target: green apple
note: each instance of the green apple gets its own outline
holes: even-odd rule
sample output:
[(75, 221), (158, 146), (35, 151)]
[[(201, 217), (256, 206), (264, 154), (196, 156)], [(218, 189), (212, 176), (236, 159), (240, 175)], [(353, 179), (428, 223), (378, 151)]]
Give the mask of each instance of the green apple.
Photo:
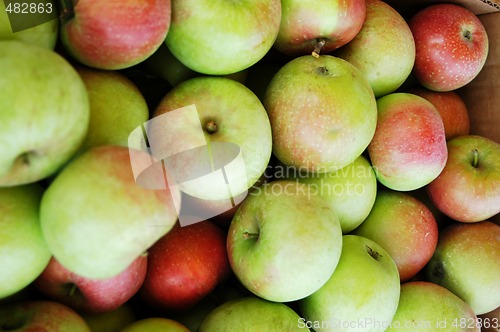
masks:
[(378, 119), (375, 134), (368, 147), (369, 156), (379, 182), (391, 189), (401, 191), (408, 191), (421, 188), (433, 181), (438, 176), (445, 166), (448, 155), (443, 122), (436, 108), (427, 100), (417, 95), (406, 93), (392, 93), (377, 99)]
[(396, 265), (392, 258), (382, 247), (372, 240), (356, 235), (344, 235), (342, 253), (336, 269), (325, 285), (311, 295), (299, 301), (300, 310), (309, 326), (322, 331), (384, 331), (385, 329), (381, 324), (391, 321), (397, 309), (400, 292), (400, 279)]
[(395, 315), (385, 331), (389, 332), (398, 331), (422, 331), (426, 332), (445, 331), (481, 331), (477, 324), (476, 316), (472, 310), (467, 304), (454, 294), (445, 288), (430, 282), (422, 281), (410, 281), (402, 284), (400, 298), (397, 310)]
[[(45, 48), (50, 50), (54, 50), (58, 39), (59, 27), (59, 20), (57, 19), (57, 15), (54, 14), (54, 19), (21, 31), (13, 32), (9, 20), (5, 5), (6, 1), (0, 1), (0, 40), (18, 40), (33, 45)], [(43, 3), (44, 8), (50, 8), (55, 11), (58, 11), (54, 0), (45, 0)], [(17, 2), (10, 1), (8, 2), (13, 4)], [(43, 2), (39, 1), (40, 5)]]
[(277, 332), (310, 331), (303, 323), (300, 316), (286, 304), (267, 301), (263, 299), (255, 297), (244, 297), (242, 298), (229, 301), (221, 305), (211, 312), (205, 319), (198, 330), (198, 332), (252, 332), (256, 331)]
[(317, 190), (318, 194), (326, 198), (339, 218), (343, 234), (349, 233), (361, 224), (369, 214), (375, 202), (377, 194), (377, 181), (373, 170), (370, 163), (365, 157), (361, 155), (352, 163), (337, 171), (317, 174), (296, 174), (295, 178), (311, 187), (310, 190)]
[[(88, 150), (73, 161), (60, 172), (45, 192), (42, 199), (40, 210), (41, 225), (44, 236), (53, 255), (67, 269), (83, 277), (97, 279), (110, 278), (122, 272), (140, 255), (172, 228), (177, 219), (175, 204), (180, 204), (180, 193), (169, 189), (157, 190), (146, 189), (136, 184), (130, 160), (147, 164), (151, 162), (149, 154), (119, 146), (100, 146)], [(164, 183), (163, 172), (159, 170), (149, 179), (156, 184)]]
[(328, 55), (323, 55), (318, 58), (309, 55), (295, 58), (280, 68), (269, 84), (264, 99), (264, 105), (269, 114), (273, 135), (273, 153), (284, 164), (294, 166), (303, 170), (317, 172), (328, 172), (335, 171), (350, 164), (361, 155), (370, 142), (375, 132), (377, 117), (376, 101), (370, 85), (361, 72), (345, 60)]
[(0, 140), (2, 144), (2, 152), (0, 156), (0, 186), (12, 186), (35, 182), (53, 174), (72, 157), (81, 144), (87, 132), (90, 114), (88, 96), (85, 86), (77, 73), (69, 63), (53, 51), (17, 41), (0, 41), (0, 90), (2, 94), (0, 101)]
[(438, 226), (432, 213), (427, 206), (416, 198), (406, 193), (386, 189), (388, 190), (379, 190), (373, 207), (368, 216), (352, 233), (371, 239), (383, 247), (391, 256), (395, 262), (398, 269), (401, 281), (407, 281), (414, 277), (428, 262), (434, 253), (438, 240)]
[(91, 332), (89, 327), (80, 315), (70, 308), (57, 302), (41, 300), (36, 301), (26, 301), (8, 305), (0, 306), (0, 331), (19, 332), (41, 331), (60, 332)]
[(80, 312), (79, 313), (93, 332), (118, 332), (122, 331), (122, 329), (136, 321), (136, 315), (133, 308), (130, 303), (126, 303), (113, 310), (100, 313), (96, 313)]
[(308, 296), (318, 289), (330, 278), (339, 260), (342, 246), (342, 236), (340, 224), (337, 216), (328, 203), (314, 192), (310, 192), (307, 185), (294, 181), (281, 180), (265, 184), (258, 188), (247, 197), (234, 216), (228, 230), (227, 249), (232, 270), (244, 286), (253, 293), (267, 300), (281, 302), (293, 301)]
[(170, 29), (167, 35), (166, 44), (174, 56), (187, 67), (197, 72), (212, 75), (223, 75), (238, 72), (247, 68), (259, 61), (271, 48), (278, 34), (281, 18), (281, 0), (254, 0), (243, 2), (235, 2), (223, 0), (171, 0), (172, 12)]
[[(167, 164), (169, 171), (178, 178), (193, 179), (195, 174), (204, 175), (200, 170), (204, 164), (201, 155), (181, 154), (186, 151), (197, 151), (195, 147), (207, 147), (210, 161), (207, 172), (209, 177), (201, 185), (199, 181), (186, 181), (178, 184), (182, 191), (196, 198), (208, 200), (226, 200), (231, 197), (236, 197), (250, 188), (263, 174), (270, 160), (272, 148), (272, 135), (268, 116), (262, 104), (252, 91), (240, 83), (228, 78), (204, 76), (190, 79), (179, 84), (165, 95), (157, 106), (152, 119), (147, 125), (149, 143), (153, 153), (159, 160), (177, 153), (177, 157)], [(221, 179), (215, 172), (215, 168), (224, 168), (232, 190), (228, 192), (226, 181), (216, 181)], [(194, 114), (183, 111), (185, 107), (193, 105), (197, 108)], [(233, 150), (224, 147), (234, 147), (234, 164), (231, 156)], [(227, 161), (221, 166), (216, 165), (223, 161)]]
[(115, 145), (128, 146), (128, 138), (133, 129), (141, 125), (149, 119), (149, 110), (146, 101), (136, 85), (124, 75), (117, 71), (109, 71), (99, 70), (82, 67), (78, 67), (77, 71), (84, 83), (87, 89), (90, 103), (90, 122), (87, 135), (82, 145), (81, 150), (85, 150), (95, 146), (104, 145)]
[(385, 2), (380, 0), (366, 0), (366, 15), (364, 23), (360, 31), (349, 43), (338, 49), (334, 54), (348, 61), (357, 67), (367, 78), (377, 98), (393, 92), (402, 85), (411, 73), (415, 59), (415, 44), (412, 33), (406, 21), (398, 12)]
[(151, 318), (146, 318), (133, 322), (124, 328), (119, 332), (162, 332), (166, 331), (171, 332), (191, 332), (188, 328), (176, 321), (171, 319), (159, 317), (149, 317)]
[(4, 298), (18, 292), (27, 286), (41, 274), (51, 258), (51, 254), (40, 230), (39, 207), (43, 190), (38, 184), (25, 185), (7, 188), (0, 188), (0, 268), (3, 272), (0, 276), (0, 298)]
[(468, 224), (464, 223), (455, 223), (440, 231), (437, 247), (425, 270), (426, 279), (447, 288), (467, 303), (473, 310), (476, 315), (487, 313), (500, 306), (500, 271), (500, 226), (488, 221)]

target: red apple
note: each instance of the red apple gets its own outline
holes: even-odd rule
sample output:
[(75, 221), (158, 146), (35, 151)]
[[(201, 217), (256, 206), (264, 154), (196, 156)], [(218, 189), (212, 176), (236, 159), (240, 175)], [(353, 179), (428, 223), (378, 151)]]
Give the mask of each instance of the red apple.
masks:
[(483, 67), (488, 54), (489, 45), (486, 30), (476, 15), (466, 8), (452, 4), (436, 4), (427, 7), (416, 13), (409, 21), (409, 25), (414, 37), (416, 50), (416, 57), (413, 71), (416, 78), (424, 87), (437, 91), (449, 91), (457, 89), (467, 84), (476, 77)]
[(368, 148), (368, 152), (378, 180), (387, 187), (394, 190), (407, 191), (414, 190), (425, 186), (437, 177), (444, 167), (447, 159), (447, 151), (443, 121), (436, 109), (430, 102), (416, 95), (405, 93), (393, 93), (377, 99), (378, 113), (378, 120), (375, 134)]
[(147, 269), (147, 255), (140, 256), (121, 273), (113, 277), (104, 279), (91, 279), (80, 276), (70, 271), (53, 258), (42, 273), (34, 282), (34, 286), (43, 294), (54, 300), (67, 305), (75, 310), (96, 313), (108, 312), (116, 309), (130, 299), (140, 288), (145, 278)]
[(150, 248), (147, 274), (140, 293), (141, 297), (152, 307), (164, 311), (185, 311), (200, 301), (207, 295), (221, 282), (230, 276), (229, 262), (226, 250), (226, 234), (217, 226), (209, 221), (204, 221), (182, 227), (178, 224)]
[(315, 50), (319, 55), (319, 50), (324, 53), (330, 52), (344, 45), (353, 39), (360, 30), (365, 19), (366, 9), (365, 0), (342, 1), (340, 0), (319, 0), (313, 1), (291, 0), (282, 0), (282, 17), (279, 32), (273, 47), (286, 54), (294, 56), (309, 54)]
[(414, 277), (427, 263), (433, 255), (438, 239), (438, 226), (432, 213), (421, 201), (406, 193), (387, 190), (378, 191), (373, 208), (368, 216), (359, 227), (354, 230), (353, 234), (361, 235), (374, 241), (385, 249), (394, 260), (398, 269), (401, 281), (407, 281)]
[(65, 8), (62, 14), (61, 39), (67, 51), (80, 62), (89, 66), (102, 69), (121, 69), (129, 67), (141, 62), (154, 53), (164, 41), (170, 26), (171, 5), (170, 0), (155, 0), (139, 1), (131, 0), (117, 1), (99, 0), (95, 1), (89, 0), (79, 0), (73, 8)]
[(24, 301), (18, 303), (0, 306), (0, 331), (23, 332), (40, 332), (44, 331), (57, 332), (91, 332), (89, 327), (80, 315), (70, 308), (60, 303), (51, 301)]
[(446, 140), (463, 135), (468, 135), (470, 132), (470, 121), (467, 107), (458, 93), (454, 91), (444, 91), (442, 92), (429, 90), (421, 87), (417, 87), (410, 90), (409, 92), (422, 97), (432, 103), (440, 114), (444, 125)]
[(437, 208), (452, 219), (463, 222), (478, 222), (494, 216), (500, 212), (500, 144), (482, 136), (474, 135), (465, 135), (453, 139), (448, 142), (448, 160), (441, 174), (426, 187), (432, 201)]

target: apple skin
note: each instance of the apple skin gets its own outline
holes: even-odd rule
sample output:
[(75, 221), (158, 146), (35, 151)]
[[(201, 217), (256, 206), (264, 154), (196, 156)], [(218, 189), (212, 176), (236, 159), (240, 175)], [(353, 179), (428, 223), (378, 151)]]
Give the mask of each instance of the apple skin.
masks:
[(378, 191), (373, 208), (368, 216), (359, 227), (354, 230), (352, 234), (363, 236), (372, 240), (383, 247), (391, 256), (395, 262), (402, 282), (410, 280), (425, 266), (432, 256), (436, 247), (438, 239), (438, 226), (432, 212), (422, 202), (406, 193), (386, 189)]
[(123, 328), (136, 321), (136, 315), (133, 308), (129, 302), (128, 302), (113, 310), (100, 313), (78, 312), (85, 321), (90, 328), (92, 332), (121, 332)]
[[(151, 161), (150, 155), (138, 150), (134, 150), (119, 146), (100, 146), (88, 150), (73, 161), (61, 171), (44, 193), (40, 209), (40, 216), (43, 234), (54, 257), (69, 270), (83, 277), (94, 279), (110, 278), (124, 271), (132, 262), (172, 228), (177, 219), (175, 204), (180, 204), (180, 192), (168, 189), (150, 190), (136, 184), (130, 162), (131, 158), (149, 165)], [(151, 181), (156, 184), (164, 183), (163, 171), (152, 175)]]
[[(422, 281), (412, 281), (401, 284), (401, 290), (400, 299), (396, 313), (389, 327), (386, 331), (388, 332), (406, 330), (404, 331), (415, 330), (427, 332), (444, 331), (471, 331), (479, 332), (481, 331), (477, 324), (477, 317), (469, 306), (457, 296), (445, 288), (430, 282)], [(462, 321), (463, 327), (460, 326)]]
[(470, 134), (470, 121), (467, 107), (464, 101), (456, 91), (446, 91), (442, 92), (429, 90), (422, 87), (415, 87), (408, 92), (415, 94), (426, 99), (434, 105), (442, 118), (445, 131), (445, 136), (447, 141), (456, 137)]
[(500, 306), (500, 298), (494, 295), (500, 294), (500, 226), (487, 221), (469, 224), (465, 223), (455, 223), (440, 231), (438, 243), (435, 251), (424, 272), (427, 280), (445, 287), (462, 299), (470, 306), (476, 315), (484, 314)]
[(211, 312), (205, 319), (198, 330), (198, 332), (213, 332), (211, 331), (226, 332), (240, 331), (244, 332), (257, 331), (276, 332), (287, 331), (291, 332), (296, 331), (309, 331), (305, 324), (301, 324), (301, 318), (297, 313), (284, 303), (271, 302), (257, 297), (244, 297), (242, 298), (229, 301), (221, 305)]
[[(6, 10), (4, 0), (0, 4), (0, 40), (7, 40), (14, 39), (33, 45), (45, 48), (50, 50), (54, 50), (59, 36), (59, 20), (57, 19), (57, 15), (54, 15), (54, 19), (25, 30), (14, 32), (12, 30)], [(48, 3), (52, 5), (53, 10), (57, 11), (57, 7), (55, 1), (50, 0), (42, 2), (48, 6)]]
[(87, 135), (80, 149), (85, 150), (95, 146), (106, 145), (115, 145), (128, 146), (128, 138), (133, 129), (141, 125), (149, 119), (149, 111), (148, 106), (143, 96), (137, 86), (123, 74), (117, 71), (109, 71), (99, 70), (83, 67), (77, 67), (77, 71), (85, 85), (89, 96), (90, 108), (90, 121)]
[(368, 152), (378, 180), (385, 186), (391, 189), (401, 191), (409, 191), (423, 187), (432, 181), (438, 176), (445, 166), (447, 158), (447, 149), (443, 122), (435, 107), (428, 101), (421, 97), (407, 93), (393, 93), (382, 97), (377, 100), (378, 112), (378, 120), (375, 134), (368, 148)]
[(196, 304), (213, 291), (216, 286), (228, 278), (231, 274), (226, 248), (226, 235), (224, 231), (209, 221), (202, 221), (194, 224), (182, 227), (178, 224), (158, 241), (148, 250), (149, 264), (147, 274), (140, 292), (141, 298), (152, 307), (158, 310), (166, 312), (181, 312), (186, 311)]
[(335, 55), (348, 61), (357, 67), (365, 76), (369, 82), (377, 98), (393, 92), (402, 85), (411, 73), (415, 59), (415, 45), (411, 31), (406, 21), (398, 12), (385, 2), (378, 0), (366, 0), (366, 16), (363, 26), (357, 35), (348, 43), (333, 53)]
[(228, 231), (227, 250), (232, 270), (244, 286), (255, 295), (270, 301), (283, 302), (293, 301), (308, 296), (321, 287), (333, 273), (340, 257), (342, 238), (340, 223), (336, 215), (327, 202), (307, 189), (307, 185), (294, 181), (281, 180), (265, 184), (245, 199), (233, 218)]
[(248, 68), (260, 60), (271, 48), (278, 34), (281, 18), (281, 0), (253, 0), (242, 3), (236, 3), (224, 1), (202, 0), (172, 0), (172, 13), (170, 29), (165, 42), (174, 56), (187, 67), (199, 73), (210, 75), (224, 75), (234, 73)]
[(475, 78), (484, 66), (489, 50), (489, 44), (486, 30), (476, 15), (469, 10), (461, 6), (453, 4), (436, 4), (427, 7), (416, 13), (409, 21), (409, 25), (415, 40), (416, 56), (413, 71), (415, 78), (426, 88), (436, 91), (450, 91), (463, 87)]
[[(500, 144), (482, 136), (474, 135), (465, 135), (450, 140), (447, 145), (448, 151), (448, 160), (443, 170), (436, 179), (427, 186), (427, 191), (431, 200), (438, 209), (454, 220), (468, 223), (482, 221), (494, 216), (500, 212), (500, 174), (498, 170), (500, 166)], [(474, 158), (477, 149), (477, 163)]]
[(134, 260), (124, 271), (117, 275), (110, 278), (102, 279), (91, 279), (80, 276), (70, 271), (62, 265), (53, 257), (46, 268), (34, 282), (34, 285), (38, 291), (52, 300), (65, 304), (78, 312), (83, 312), (100, 313), (114, 310), (125, 303), (134, 295), (138, 292), (145, 278), (147, 269), (147, 255), (141, 255)]
[(291, 56), (296, 56), (310, 54), (314, 51), (319, 39), (325, 42), (321, 49), (321, 53), (328, 53), (344, 45), (353, 39), (359, 32), (365, 20), (366, 9), (365, 0), (343, 1), (336, 0), (332, 1), (323, 0), (317, 1), (284, 0), (282, 3), (282, 15), (279, 33), (273, 46), (281, 52)]
[[(321, 326), (317, 330), (326, 331), (384, 331), (384, 328), (375, 325), (374, 319), (381, 321), (391, 321), (396, 311), (400, 293), (400, 280), (397, 267), (390, 255), (379, 245), (373, 241), (361, 236), (349, 234), (343, 236), (343, 245), (341, 257), (336, 269), (325, 285), (311, 295), (299, 301), (300, 312), (312, 325), (324, 322), (326, 326)], [(350, 325), (348, 330), (343, 324), (361, 322), (358, 326)], [(373, 320), (370, 324), (368, 320)]]
[(14, 304), (0, 306), (0, 331), (19, 332), (44, 331), (59, 332), (65, 332), (69, 331), (76, 332), (92, 332), (82, 317), (72, 309), (60, 303), (52, 301), (40, 300), (38, 301), (25, 301)]
[[(0, 100), (0, 140), (2, 144), (2, 153), (0, 157), (0, 187), (32, 183), (50, 176), (67, 162), (80, 146), (87, 132), (90, 114), (88, 96), (85, 86), (73, 67), (58, 54), (50, 50), (18, 41), (0, 41), (0, 90), (3, 96)], [(32, 77), (28, 81), (25, 77)]]
[(164, 41), (170, 26), (171, 5), (170, 0), (159, 0), (137, 1), (133, 0), (117, 1), (101, 0), (97, 1), (87, 0), (79, 0), (74, 7), (69, 9), (67, 16), (63, 14), (61, 26), (61, 40), (66, 50), (78, 61), (88, 66), (100, 69), (114, 70), (128, 68), (141, 62), (153, 54)]
[(375, 98), (369, 84), (361, 72), (345, 60), (328, 55), (323, 55), (317, 58), (310, 55), (295, 58), (283, 66), (275, 75), (269, 84), (264, 99), (264, 105), (269, 115), (273, 137), (273, 153), (284, 164), (296, 167), (302, 170), (320, 173), (335, 171), (353, 162), (366, 148), (374, 135), (377, 117)]
[[(201, 127), (195, 125), (191, 126), (169, 122), (170, 127), (168, 131), (161, 125), (148, 127), (148, 134), (150, 145), (155, 145), (153, 153), (157, 151), (182, 152), (193, 148), (197, 143), (199, 132), (202, 128), (205, 140), (210, 147), (215, 143), (233, 143), (239, 147), (243, 160), (246, 176), (246, 186), (245, 182), (230, 194), (235, 197), (243, 193), (255, 183), (263, 174), (270, 160), (272, 149), (272, 139), (271, 126), (265, 108), (252, 91), (240, 83), (228, 78), (207, 76), (193, 78), (179, 84), (165, 95), (156, 108), (152, 120), (154, 124), (155, 119), (169, 112), (194, 104), (197, 110)], [(191, 185), (186, 182), (180, 185), (182, 191), (196, 198), (208, 200), (228, 200), (227, 186), (214, 183), (201, 186), (197, 183)], [(172, 165), (173, 171), (177, 174), (197, 172), (200, 163), (198, 159), (179, 158), (180, 164)], [(208, 127), (212, 121), (217, 129), (212, 133)], [(241, 175), (243, 180), (245, 175), (239, 173), (237, 179)], [(177, 142), (174, 148), (170, 142)]]
[(26, 185), (4, 188), (0, 188), (0, 269), (5, 272), (0, 274), (0, 299), (13, 295), (26, 287), (41, 274), (49, 262), (51, 254), (42, 234), (39, 217), (39, 207), (43, 192), (43, 188), (37, 183)]
[(177, 321), (168, 318), (156, 317), (151, 317), (142, 319), (136, 321), (119, 331), (122, 332), (162, 332), (166, 331), (171, 332), (190, 332), (190, 330)]
[(294, 177), (301, 182), (312, 186), (311, 190), (318, 190), (319, 195), (323, 196), (329, 203), (339, 218), (343, 234), (349, 233), (361, 224), (369, 214), (375, 202), (377, 194), (377, 182), (375, 174), (368, 160), (362, 154), (354, 162), (335, 172), (315, 174), (294, 174)]

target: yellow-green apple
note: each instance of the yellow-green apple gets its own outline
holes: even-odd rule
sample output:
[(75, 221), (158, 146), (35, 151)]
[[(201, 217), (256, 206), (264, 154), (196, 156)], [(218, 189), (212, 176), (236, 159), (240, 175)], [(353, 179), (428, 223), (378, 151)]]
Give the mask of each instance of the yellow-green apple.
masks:
[(6, 3), (13, 4), (17, 2), (9, 1), (0, 1), (0, 40), (11, 39), (22, 41), (29, 44), (39, 46), (50, 50), (54, 50), (58, 39), (59, 26), (59, 22), (57, 18), (58, 10), (54, 0), (46, 0), (37, 4), (37, 11), (39, 6), (40, 9), (52, 11), (52, 15), (53, 19), (40, 22), (40, 24), (18, 31), (13, 31), (5, 5)]
[(33, 184), (4, 188), (0, 188), (0, 265), (2, 272), (0, 276), (0, 299), (5, 298), (22, 290), (40, 275), (49, 262), (51, 254), (42, 234), (39, 217), (39, 208), (43, 190), (39, 184)]
[(290, 180), (280, 180), (263, 185), (245, 199), (233, 218), (228, 231), (227, 249), (232, 270), (244, 286), (253, 293), (267, 300), (279, 302), (294, 301), (312, 294), (326, 282), (334, 271), (339, 259), (342, 245), (342, 234), (339, 220), (329, 203), (313, 192), (308, 191), (308, 185)]
[(124, 328), (119, 332), (166, 332), (164, 331), (173, 332), (190, 332), (190, 330), (182, 324), (172, 319), (160, 317), (148, 317), (150, 318), (145, 318), (135, 321)]
[(465, 301), (477, 315), (486, 313), (500, 306), (500, 257), (500, 226), (487, 221), (469, 224), (465, 223), (455, 223), (440, 231), (437, 247), (431, 259), (425, 269), (425, 276), (427, 280), (445, 287)]
[(478, 17), (468, 9), (456, 4), (434, 4), (420, 10), (409, 20), (409, 25), (415, 40), (416, 56), (413, 71), (416, 79), (426, 88), (436, 91), (451, 91), (464, 86), (474, 79), (483, 67), (487, 57), (489, 49), (488, 34)]
[(271, 48), (277, 36), (281, 19), (281, 0), (253, 0), (241, 3), (207, 0), (171, 0), (172, 6), (171, 26), (166, 39), (166, 44), (174, 56), (187, 67), (197, 72), (210, 75), (223, 75), (238, 72), (251, 66), (260, 60)]
[(396, 264), (402, 282), (410, 280), (426, 265), (432, 256), (436, 247), (438, 239), (438, 226), (432, 213), (424, 203), (407, 193), (387, 189), (378, 191), (373, 208), (368, 216), (352, 233), (371, 239), (383, 247), (391, 256)]
[(397, 267), (390, 255), (377, 243), (365, 237), (350, 234), (343, 236), (343, 244), (341, 257), (336, 269), (325, 285), (311, 295), (299, 301), (300, 311), (311, 328), (321, 331), (385, 331), (384, 327), (380, 326), (380, 322), (391, 322), (397, 308), (400, 292), (400, 280)]
[(123, 74), (117, 71), (106, 71), (82, 67), (78, 67), (77, 71), (86, 86), (89, 98), (90, 106), (90, 122), (87, 135), (81, 147), (82, 151), (95, 146), (104, 145), (117, 145), (128, 146), (128, 138), (131, 131), (141, 125), (149, 119), (149, 110), (146, 101), (137, 86)]
[(275, 48), (284, 53), (291, 56), (295, 56), (321, 52), (326, 53), (330, 52), (344, 45), (353, 39), (360, 30), (364, 22), (366, 10), (365, 0), (341, 1), (337, 0), (333, 1), (324, 0), (316, 1), (284, 0), (282, 3), (282, 14), (280, 27), (278, 35), (274, 44)]
[(422, 331), (426, 332), (445, 331), (471, 331), (480, 332), (476, 316), (470, 307), (462, 300), (454, 294), (445, 288), (430, 282), (422, 281), (410, 281), (402, 284), (400, 298), (397, 310), (392, 322), (388, 322), (386, 332), (401, 331)]
[(264, 105), (268, 112), (273, 134), (273, 153), (282, 163), (313, 172), (328, 172), (335, 171), (353, 162), (366, 149), (374, 134), (377, 120), (376, 101), (368, 82), (360, 71), (347, 61), (328, 55), (323, 55), (318, 58), (308, 55), (295, 58), (284, 65), (275, 75), (269, 84), (264, 99)]
[(61, 40), (67, 52), (80, 62), (90, 67), (113, 70), (127, 68), (140, 63), (154, 53), (164, 41), (170, 26), (171, 4), (170, 0), (158, 0), (140, 1), (128, 0), (119, 2), (103, 0), (96, 1), (88, 0), (78, 0), (62, 11), (61, 28)]
[(133, 307), (130, 302), (126, 302), (126, 303), (117, 308), (113, 310), (99, 313), (82, 312), (78, 312), (85, 321), (90, 328), (92, 332), (121, 332), (123, 328), (136, 321), (136, 315)]
[(500, 144), (485, 137), (474, 135), (464, 135), (448, 141), (448, 160), (440, 175), (427, 186), (428, 195), (437, 208), (452, 219), (463, 222), (475, 222), (485, 220), (492, 217), (500, 212), (500, 173), (498, 169), (500, 165)]
[(392, 93), (377, 99), (378, 115), (377, 129), (374, 136), (368, 147), (368, 152), (378, 180), (388, 188), (400, 191), (409, 191), (423, 187), (432, 181), (438, 176), (445, 166), (447, 158), (447, 149), (443, 122), (436, 108), (427, 100), (419, 96), (407, 93)]
[(19, 332), (41, 331), (60, 332), (65, 332), (69, 331), (76, 332), (92, 332), (82, 317), (72, 309), (58, 302), (42, 300), (37, 301), (25, 301), (8, 305), (0, 306), (0, 331)]
[(2, 94), (0, 101), (0, 140), (2, 144), (2, 152), (0, 156), (0, 186), (12, 186), (36, 182), (51, 175), (67, 162), (80, 146), (87, 132), (90, 114), (87, 91), (80, 77), (69, 63), (53, 51), (18, 41), (0, 41), (0, 90)]
[(411, 73), (415, 59), (415, 45), (411, 31), (405, 19), (393, 8), (385, 2), (380, 0), (366, 0), (366, 18), (360, 31), (350, 42), (337, 50), (333, 54), (348, 61), (357, 67), (368, 80), (377, 98), (393, 92), (402, 85)]
[[(152, 190), (144, 188), (136, 184), (131, 164), (131, 159), (146, 165), (151, 164), (151, 156), (141, 151), (119, 146), (100, 146), (88, 150), (70, 163), (60, 172), (44, 193), (40, 209), (40, 215), (43, 234), (54, 257), (69, 270), (83, 277), (96, 279), (113, 277), (126, 269), (132, 262), (172, 228), (177, 219), (175, 204), (180, 204), (180, 192), (169, 189), (165, 184), (165, 189)], [(149, 180), (155, 184), (164, 183), (164, 175), (161, 171), (152, 173)]]
[(209, 221), (203, 221), (183, 227), (178, 224), (170, 231), (155, 243), (148, 251), (148, 270), (140, 292), (141, 297), (152, 307), (160, 311), (179, 312), (186, 311), (199, 302), (213, 291), (217, 285), (228, 278), (231, 273), (226, 248), (226, 233), (217, 226)]
[(456, 91), (434, 91), (421, 87), (416, 87), (409, 90), (410, 93), (420, 96), (431, 102), (436, 108), (442, 118), (445, 131), (446, 140), (449, 140), (455, 137), (470, 134), (470, 121), (467, 107), (464, 101)]
[(312, 173), (300, 174), (293, 174), (297, 180), (310, 186), (310, 191), (315, 191), (327, 200), (339, 218), (343, 234), (349, 233), (363, 222), (369, 214), (375, 202), (377, 191), (377, 182), (376, 177), (369, 161), (362, 154), (353, 162), (337, 171), (317, 174)]
[(208, 315), (202, 323), (198, 331), (201, 332), (216, 332), (251, 331), (281, 332), (284, 331), (309, 331), (297, 313), (284, 303), (271, 302), (257, 297), (246, 297), (229, 301), (219, 306)]
[(145, 278), (147, 269), (147, 255), (141, 255), (134, 260), (125, 270), (117, 275), (110, 278), (98, 279), (85, 278), (70, 271), (53, 258), (51, 260), (45, 269), (33, 283), (36, 289), (42, 294), (50, 299), (64, 304), (79, 312), (91, 312), (95, 313), (112, 311), (121, 306), (136, 294), (140, 288)]
[(497, 308), (487, 313), (479, 315), (477, 318), (481, 328), (481, 332), (498, 332), (500, 328), (500, 307), (497, 307)]
[[(270, 159), (272, 148), (272, 138), (270, 122), (263, 105), (253, 92), (240, 83), (228, 78), (204, 76), (190, 79), (179, 84), (165, 95), (158, 105), (151, 120), (147, 126), (149, 144), (154, 155), (161, 159), (177, 153), (177, 158), (170, 158), (167, 168), (178, 177), (188, 179), (179, 185), (182, 191), (196, 198), (208, 200), (226, 200), (237, 197), (248, 190), (263, 174)], [(196, 147), (209, 148), (202, 151), (210, 156), (210, 163), (206, 172), (200, 169), (205, 165), (203, 155)], [(200, 176), (209, 173), (201, 186), (199, 181), (189, 181), (195, 174)], [(192, 104), (197, 108), (193, 119), (191, 113), (183, 112), (183, 108)], [(220, 181), (216, 169), (225, 169), (226, 181)], [(196, 152), (194, 153), (181, 154), (186, 151)], [(228, 182), (231, 188), (228, 193)], [(175, 146), (171, 143), (175, 141)]]

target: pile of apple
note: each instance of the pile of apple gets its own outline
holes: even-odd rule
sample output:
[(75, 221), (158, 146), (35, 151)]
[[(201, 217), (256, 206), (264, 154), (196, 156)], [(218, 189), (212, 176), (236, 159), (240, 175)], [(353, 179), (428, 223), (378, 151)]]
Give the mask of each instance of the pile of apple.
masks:
[(20, 32), (10, 32), (7, 7), (0, 9), (0, 331), (203, 331), (498, 331), (500, 327), (500, 143), (470, 132), (468, 109), (456, 90), (470, 83), (483, 68), (488, 55), (488, 35), (478, 18), (463, 6), (442, 3), (424, 6), (407, 18), (381, 0), (253, 0), (249, 1), (177, 0), (133, 1), (82, 0), (62, 3), (59, 18)]

